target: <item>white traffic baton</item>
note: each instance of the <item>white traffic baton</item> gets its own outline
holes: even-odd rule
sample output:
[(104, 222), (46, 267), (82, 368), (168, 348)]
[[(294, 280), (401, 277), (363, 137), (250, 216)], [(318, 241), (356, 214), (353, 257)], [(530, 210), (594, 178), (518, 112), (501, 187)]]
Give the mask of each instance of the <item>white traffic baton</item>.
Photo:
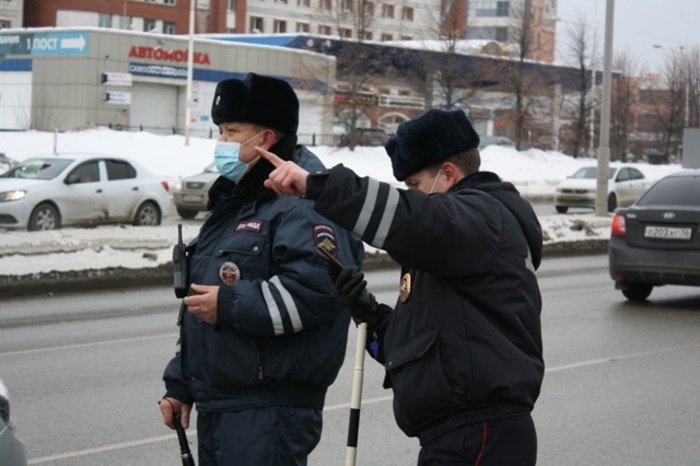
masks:
[(367, 322), (361, 322), (357, 327), (357, 338), (351, 398), (348, 437), (346, 455), (346, 466), (354, 466), (356, 463), (356, 459), (358, 438), (363, 379), (365, 348), (367, 337)]

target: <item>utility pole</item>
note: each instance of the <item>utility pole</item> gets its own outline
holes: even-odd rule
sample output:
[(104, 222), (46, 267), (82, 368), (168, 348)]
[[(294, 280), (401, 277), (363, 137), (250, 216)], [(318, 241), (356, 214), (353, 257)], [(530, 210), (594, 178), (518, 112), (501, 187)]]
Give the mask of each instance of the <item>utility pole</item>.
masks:
[(188, 54), (187, 71), (186, 94), (185, 125), (185, 146), (189, 146), (189, 141), (191, 129), (192, 90), (193, 61), (194, 49), (194, 39), (195, 17), (196, 0), (190, 0), (189, 25), (189, 33)]
[(602, 94), (600, 136), (600, 140), (597, 171), (597, 184), (595, 214), (598, 216), (608, 216), (607, 203), (608, 179), (610, 153), (609, 141), (610, 127), (611, 97), (611, 83), (614, 15), (614, 0), (606, 0), (606, 19), (604, 61), (603, 73)]

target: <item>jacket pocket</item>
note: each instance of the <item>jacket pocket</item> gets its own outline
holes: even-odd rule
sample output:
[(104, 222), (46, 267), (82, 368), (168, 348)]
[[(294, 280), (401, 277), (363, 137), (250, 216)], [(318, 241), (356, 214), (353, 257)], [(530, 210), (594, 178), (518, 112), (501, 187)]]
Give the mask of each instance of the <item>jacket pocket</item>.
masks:
[(423, 425), (459, 405), (458, 397), (446, 377), (441, 358), (437, 327), (433, 326), (422, 330), (388, 352), (385, 366), (387, 372), (383, 388), (393, 388), (394, 396), (394, 412), (398, 426), (409, 436), (417, 435)]

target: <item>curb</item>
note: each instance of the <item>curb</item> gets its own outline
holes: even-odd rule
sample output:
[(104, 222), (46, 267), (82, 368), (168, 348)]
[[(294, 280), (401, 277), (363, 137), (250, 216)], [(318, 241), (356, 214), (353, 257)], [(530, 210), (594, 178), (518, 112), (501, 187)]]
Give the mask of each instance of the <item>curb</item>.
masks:
[[(172, 285), (172, 263), (168, 262), (159, 266), (139, 269), (120, 267), (113, 267), (101, 269), (90, 269), (75, 271), (38, 273), (23, 275), (0, 275), (0, 297), (16, 297), (40, 294), (54, 294), (70, 292), (123, 289), (153, 286), (165, 286)], [(543, 245), (543, 257), (559, 257), (604, 254), (608, 251), (608, 239), (594, 239), (582, 241), (551, 243)], [(385, 253), (367, 254), (362, 269), (368, 271), (379, 270), (398, 267), (395, 261)]]

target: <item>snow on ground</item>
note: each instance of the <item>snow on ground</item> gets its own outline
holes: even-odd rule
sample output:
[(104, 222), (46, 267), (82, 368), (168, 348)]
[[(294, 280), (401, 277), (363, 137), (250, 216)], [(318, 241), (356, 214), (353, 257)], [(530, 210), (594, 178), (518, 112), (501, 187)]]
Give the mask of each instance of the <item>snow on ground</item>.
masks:
[[(130, 268), (151, 267), (171, 261), (171, 248), (177, 239), (177, 231), (173, 223), (158, 227), (107, 226), (85, 229), (68, 228), (51, 232), (0, 231), (0, 275), (21, 275), (39, 272), (79, 270), (120, 266)], [(30, 157), (58, 152), (93, 152), (131, 157), (156, 174), (171, 182), (199, 172), (213, 160), (214, 139), (191, 138), (187, 146), (182, 136), (161, 136), (143, 132), (123, 132), (104, 129), (90, 129), (76, 132), (57, 133), (33, 131), (0, 133), (0, 152), (17, 161), (22, 161)], [(557, 183), (583, 165), (594, 165), (597, 161), (590, 159), (574, 159), (562, 153), (532, 149), (521, 153), (509, 148), (490, 146), (482, 150), (482, 170), (494, 171), (505, 180), (513, 182), (525, 197), (552, 196)], [(357, 147), (354, 152), (344, 148), (321, 146), (311, 148), (328, 167), (341, 163), (362, 175), (366, 175), (404, 187), (393, 178), (390, 161), (382, 147)], [(609, 237), (610, 217), (596, 217), (590, 214), (540, 216), (546, 243), (576, 241)], [(681, 169), (679, 165), (658, 165), (636, 164), (652, 180)], [(197, 234), (198, 224), (183, 225), (183, 235), (187, 241)]]

